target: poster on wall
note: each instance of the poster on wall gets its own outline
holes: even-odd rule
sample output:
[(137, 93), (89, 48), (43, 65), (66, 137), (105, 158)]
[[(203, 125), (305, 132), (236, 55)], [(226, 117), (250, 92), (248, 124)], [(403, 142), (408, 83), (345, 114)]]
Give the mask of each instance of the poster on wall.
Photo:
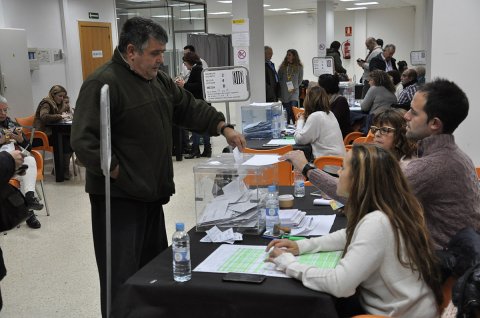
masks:
[(334, 62), (332, 57), (314, 57), (312, 60), (313, 72), (314, 76), (319, 76), (323, 74), (334, 74)]
[(206, 102), (228, 102), (248, 100), (250, 97), (248, 69), (242, 66), (235, 66), (231, 67), (212, 67), (203, 69), (202, 73), (203, 95)]
[(426, 52), (423, 50), (419, 51), (411, 51), (410, 54), (410, 64), (413, 65), (425, 65), (426, 63)]
[(248, 67), (249, 61), (249, 47), (235, 47), (233, 48), (234, 54), (234, 65), (237, 66), (243, 66)]

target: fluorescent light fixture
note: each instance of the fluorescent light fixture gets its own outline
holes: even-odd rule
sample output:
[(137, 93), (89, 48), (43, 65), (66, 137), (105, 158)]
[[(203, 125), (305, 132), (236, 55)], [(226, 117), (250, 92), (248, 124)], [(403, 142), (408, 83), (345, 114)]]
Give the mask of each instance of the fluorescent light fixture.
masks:
[(226, 0), (224, 1), (217, 1), (217, 2), (225, 4), (230, 4), (233, 2), (230, 0)]
[(263, 4), (263, 7), (270, 7), (272, 5), (267, 4)]
[(363, 10), (368, 8), (366, 7), (352, 7), (350, 8), (346, 8), (346, 10), (351, 10), (349, 11), (354, 10)]
[(298, 14), (309, 13), (306, 11), (290, 11), (285, 13), (289, 14)]
[(220, 15), (231, 14), (231, 12), (211, 12), (207, 14), (214, 15)]
[(204, 18), (202, 17), (183, 17), (178, 19), (182, 20), (204, 20)]
[(204, 9), (202, 8), (194, 8), (190, 9), (183, 9), (180, 11), (187, 12), (202, 11), (204, 11)]
[(270, 11), (288, 11), (292, 9), (289, 8), (276, 8), (272, 9), (267, 9)]
[(155, 15), (150, 17), (154, 18), (170, 18), (173, 16), (169, 15)]
[(127, 0), (130, 2), (151, 2), (155, 0), (153, 0)]
[(358, 0), (339, 0), (342, 2), (351, 2), (356, 1)]
[(354, 5), (375, 5), (380, 3), (377, 2), (364, 2), (360, 3), (354, 3)]
[(174, 4), (168, 4), (169, 7), (181, 7), (188, 6), (188, 4), (186, 3), (176, 3)]

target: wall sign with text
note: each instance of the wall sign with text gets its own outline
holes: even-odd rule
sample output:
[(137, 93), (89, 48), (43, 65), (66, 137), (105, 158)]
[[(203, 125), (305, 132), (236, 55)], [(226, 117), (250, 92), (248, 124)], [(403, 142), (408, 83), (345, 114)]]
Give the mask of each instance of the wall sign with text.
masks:
[(248, 100), (250, 97), (248, 69), (242, 66), (235, 66), (231, 67), (214, 67), (203, 69), (202, 73), (203, 93), (204, 99), (208, 102), (228, 102)]
[(314, 57), (312, 60), (313, 72), (314, 76), (319, 76), (323, 74), (334, 74), (334, 63), (333, 58), (328, 56), (329, 57)]

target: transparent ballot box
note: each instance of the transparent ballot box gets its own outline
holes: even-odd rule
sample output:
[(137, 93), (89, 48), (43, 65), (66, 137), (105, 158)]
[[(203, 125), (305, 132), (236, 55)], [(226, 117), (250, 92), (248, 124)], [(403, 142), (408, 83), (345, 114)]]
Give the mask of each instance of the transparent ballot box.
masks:
[(196, 231), (206, 231), (215, 225), (223, 231), (229, 228), (245, 234), (260, 234), (264, 229), (265, 223), (262, 211), (264, 207), (269, 185), (278, 185), (278, 164), (263, 165), (259, 166), (249, 164), (251, 158), (257, 159), (265, 155), (242, 154), (242, 158), (236, 161), (232, 153), (224, 153), (207, 161), (194, 166)]
[(245, 105), (241, 106), (242, 132), (247, 139), (257, 139), (264, 138), (262, 139), (272, 138), (272, 123), (277, 115), (281, 122), (282, 116), (282, 104), (279, 102), (275, 102), (271, 103), (253, 103), (249, 105)]
[(355, 105), (355, 83), (351, 81), (349, 82), (339, 82), (339, 94), (346, 98), (350, 107), (356, 106)]

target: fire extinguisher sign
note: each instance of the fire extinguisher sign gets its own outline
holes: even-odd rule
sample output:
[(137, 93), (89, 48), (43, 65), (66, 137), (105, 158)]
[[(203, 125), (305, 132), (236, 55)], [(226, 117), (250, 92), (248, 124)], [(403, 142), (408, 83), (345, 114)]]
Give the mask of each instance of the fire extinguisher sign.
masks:
[(352, 36), (352, 26), (346, 26), (345, 29), (345, 36), (347, 37)]

